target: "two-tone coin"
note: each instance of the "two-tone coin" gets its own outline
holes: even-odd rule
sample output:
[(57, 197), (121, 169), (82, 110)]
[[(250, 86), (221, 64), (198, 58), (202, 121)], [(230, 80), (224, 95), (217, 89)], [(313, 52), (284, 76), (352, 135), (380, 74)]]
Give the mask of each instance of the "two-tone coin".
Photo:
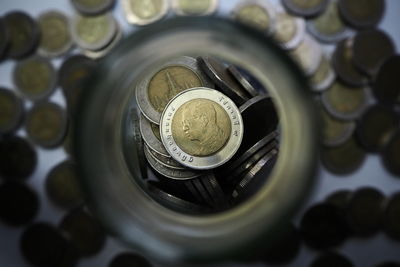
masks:
[(166, 16), (170, 8), (170, 2), (167, 0), (122, 0), (122, 5), (124, 12), (126, 20), (131, 24), (140, 25), (145, 25), (153, 23), (159, 20)]
[(4, 17), (4, 22), (10, 36), (9, 47), (7, 50), (7, 56), (13, 59), (20, 59), (25, 57), (29, 55), (34, 52), (38, 45), (40, 37), (40, 31), (36, 21), (32, 19), (29, 15), (23, 12), (19, 11), (12, 11), (14, 12), (7, 13)]
[(143, 179), (147, 179), (148, 178), (147, 173), (147, 167), (146, 158), (144, 152), (145, 146), (140, 130), (140, 126), (139, 111), (135, 109), (132, 109), (130, 113), (131, 126), (134, 145), (136, 154), (138, 161), (140, 172), (140, 174)]
[(66, 133), (67, 127), (67, 120), (66, 113), (62, 107), (57, 104), (50, 102), (38, 102), (28, 111), (26, 121), (25, 127), (28, 135), (31, 140), (36, 144), (45, 148), (52, 148), (57, 146), (62, 143)]
[(109, 267), (120, 267), (133, 266), (148, 267), (152, 267), (153, 265), (145, 258), (141, 255), (137, 254), (133, 252), (124, 252), (114, 256), (108, 266)]
[(354, 121), (344, 121), (338, 120), (333, 117), (328, 113), (327, 113), (323, 107), (320, 108), (320, 113), (322, 121), (322, 144), (328, 147), (333, 147), (341, 145), (350, 139), (355, 131), (356, 125)]
[(24, 109), (23, 102), (13, 91), (4, 88), (0, 88), (0, 133), (9, 133), (15, 131), (21, 123), (24, 113)]
[(111, 9), (115, 3), (115, 0), (71, 0), (71, 2), (75, 9), (79, 12), (86, 15), (97, 15), (105, 12)]
[(227, 69), (229, 72), (233, 77), (242, 87), (247, 93), (249, 95), (252, 97), (259, 95), (259, 93), (245, 76), (238, 68), (233, 65), (230, 65)]
[(367, 0), (369, 1), (361, 0), (339, 0), (338, 4), (341, 16), (348, 24), (355, 28), (360, 29), (372, 28), (376, 26), (381, 20), (384, 14), (385, 8), (385, 0)]
[(311, 36), (306, 33), (301, 43), (295, 48), (288, 52), (298, 64), (303, 71), (306, 76), (312, 76), (317, 70), (319, 66), (322, 59), (323, 53), (320, 44)]
[(13, 74), (13, 80), (19, 92), (25, 97), (30, 100), (34, 101), (43, 99), (47, 97), (52, 94), (56, 86), (57, 80), (57, 75), (53, 65), (50, 60), (38, 56), (34, 56), (29, 58), (22, 61), (18, 62), (14, 69)]
[(298, 16), (308, 17), (312, 17), (317, 16), (320, 14), (324, 12), (328, 5), (329, 0), (311, 0), (313, 1), (307, 0), (283, 0), (282, 3), (286, 10), (291, 13)]
[(220, 0), (173, 0), (172, 4), (174, 9), (176, 13), (180, 15), (193, 16), (203, 16), (212, 14), (217, 10), (218, 6), (218, 1)]
[(400, 103), (400, 87), (398, 86), (400, 82), (400, 76), (398, 75), (398, 71), (400, 68), (400, 56), (396, 55), (391, 57), (387, 60), (384, 63), (380, 68), (377, 74), (372, 86), (374, 95), (380, 102), (391, 105), (398, 103)]
[(352, 196), (352, 191), (345, 189), (341, 189), (339, 190), (334, 192), (327, 196), (325, 200), (325, 203), (336, 206), (338, 208), (343, 211), (345, 211)]
[(169, 101), (175, 96), (186, 89), (205, 86), (210, 88), (210, 84), (207, 78), (203, 76), (201, 71), (198, 66), (198, 62), (192, 57), (183, 56), (165, 63), (151, 73), (143, 80), (136, 85), (136, 99), (139, 107), (143, 115), (152, 122), (156, 124), (160, 124), (161, 115)]
[(400, 130), (398, 130), (392, 136), (388, 142), (385, 146), (382, 151), (381, 159), (383, 163), (383, 164), (388, 171), (397, 177), (399, 177), (400, 175)]
[(283, 11), (276, 14), (276, 21), (272, 36), (283, 48), (287, 50), (291, 50), (295, 48), (300, 44), (304, 37), (306, 28), (304, 19), (293, 16)]
[(38, 52), (42, 55), (48, 57), (56, 57), (61, 56), (68, 52), (72, 48), (73, 44), (72, 38), (70, 34), (70, 30), (69, 21), (68, 17), (62, 13), (58, 11), (48, 11), (38, 16), (38, 23), (41, 33), (41, 37)]
[(321, 92), (326, 90), (331, 86), (334, 81), (336, 77), (336, 75), (331, 64), (330, 58), (328, 58), (328, 56), (324, 54), (316, 71), (309, 79), (311, 87), (311, 90), (317, 92)]
[(216, 90), (202, 87), (187, 90), (174, 97), (167, 105), (162, 115), (160, 126), (160, 130), (162, 141), (167, 150), (172, 157), (181, 164), (190, 168), (202, 170), (214, 168), (219, 166), (230, 160), (239, 148), (243, 137), (243, 123), (241, 115), (238, 109), (233, 101), (223, 94)]
[(400, 219), (400, 193), (398, 192), (391, 196), (385, 208), (383, 219), (382, 221), (383, 225), (383, 231), (391, 238), (395, 240), (400, 240), (400, 224), (398, 223)]
[(141, 135), (144, 141), (149, 148), (150, 149), (155, 152), (165, 157), (169, 158), (171, 157), (170, 155), (165, 148), (162, 142), (160, 134), (160, 130), (158, 125), (153, 123), (148, 120), (142, 115), (140, 117), (140, 129)]
[(0, 60), (4, 59), (6, 56), (7, 49), (9, 48), (10, 42), (10, 34), (4, 20), (4, 18), (0, 18)]

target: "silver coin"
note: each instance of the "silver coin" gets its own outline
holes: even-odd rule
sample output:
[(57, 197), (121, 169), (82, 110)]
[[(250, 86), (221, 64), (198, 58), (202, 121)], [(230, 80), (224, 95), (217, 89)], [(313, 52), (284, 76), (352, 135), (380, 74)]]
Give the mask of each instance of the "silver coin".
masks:
[(217, 10), (218, 4), (218, 0), (172, 0), (172, 4), (175, 11), (178, 15), (195, 16), (202, 16), (209, 15), (213, 13)]
[(140, 117), (140, 131), (143, 139), (147, 146), (153, 151), (165, 157), (169, 158), (171, 157), (167, 150), (165, 148), (161, 140), (161, 136), (159, 137), (156, 136), (157, 132), (156, 133), (157, 129), (159, 132), (159, 126), (154, 124), (153, 124), (149, 121), (142, 115)]
[(157, 21), (163, 18), (168, 12), (170, 8), (170, 4), (169, 0), (122, 0), (122, 5), (125, 16), (128, 23), (138, 25), (146, 25)]
[(235, 66), (231, 65), (228, 68), (229, 73), (232, 75), (248, 94), (252, 97), (259, 95), (258, 91), (256, 90), (244, 76)]
[[(150, 97), (152, 97), (149, 92), (152, 88), (149, 87), (152, 81), (157, 78), (157, 75), (165, 74), (164, 80), (168, 88), (164, 88), (165, 90), (161, 92), (159, 86), (157, 89), (160, 94), (167, 94), (169, 98), (163, 99), (163, 103), (169, 100), (179, 92), (195, 87), (203, 86), (208, 87), (212, 87), (212, 86), (208, 79), (202, 75), (202, 73), (199, 68), (196, 59), (187, 56), (183, 56), (176, 59), (168, 61), (155, 70), (137, 85), (136, 90), (136, 100), (140, 109), (145, 117), (152, 122), (158, 125), (160, 122), (162, 111), (165, 107), (160, 105), (157, 110), (155, 106), (151, 102)], [(180, 75), (176, 77), (167, 70), (173, 68), (182, 68), (181, 71), (186, 70), (185, 75)], [(196, 82), (201, 85), (194, 86), (186, 81), (187, 73), (190, 73), (193, 77), (196, 77)], [(177, 80), (178, 77), (181, 80)]]
[(307, 34), (305, 34), (304, 38), (300, 44), (297, 47), (290, 51), (290, 54), (293, 58), (299, 65), (301, 69), (302, 69), (306, 76), (312, 76), (317, 70), (320, 63), (322, 59), (322, 49), (320, 45), (314, 38)]
[(276, 14), (276, 20), (275, 29), (272, 36), (282, 47), (282, 48), (287, 50), (291, 50), (299, 46), (304, 37), (306, 33), (306, 28), (304, 19), (297, 17), (295, 17), (283, 11)]
[(155, 171), (164, 176), (171, 179), (178, 180), (186, 180), (195, 178), (201, 175), (203, 173), (199, 172), (193, 171), (189, 169), (183, 170), (179, 170), (166, 167), (155, 160), (151, 154), (148, 150), (144, 149), (144, 153), (147, 160), (150, 165)]
[(311, 87), (311, 90), (315, 92), (321, 92), (326, 90), (331, 86), (334, 81), (336, 77), (336, 74), (331, 64), (330, 57), (329, 59), (327, 55), (323, 55), (318, 68), (316, 72), (309, 79)]
[(156, 161), (168, 168), (180, 170), (186, 170), (187, 168), (182, 166), (171, 157), (166, 157), (153, 151), (146, 145), (145, 144), (145, 149), (147, 149)]
[(144, 152), (144, 145), (140, 130), (140, 124), (139, 117), (136, 110), (132, 110), (130, 113), (131, 117), (133, 136), (136, 146), (136, 151), (139, 163), (140, 170), (142, 177), (142, 178), (146, 179), (147, 177), (147, 171), (146, 160)]
[(117, 33), (118, 29), (117, 23), (115, 19), (110, 12), (102, 15), (92, 16), (88, 16), (76, 15), (71, 24), (71, 33), (73, 38), (75, 42), (79, 47), (83, 49), (95, 51), (100, 50), (108, 45), (115, 37)]
[[(231, 99), (218, 91), (213, 89), (202, 87), (187, 90), (177, 95), (169, 102), (162, 115), (160, 129), (162, 141), (167, 150), (175, 160), (181, 164), (190, 168), (202, 170), (214, 168), (219, 166), (230, 160), (239, 148), (243, 137), (243, 123), (241, 115), (238, 109)], [(181, 122), (185, 122), (181, 130), (183, 136), (173, 128), (176, 114), (180, 115), (182, 112), (182, 116), (188, 116)], [(183, 144), (187, 144), (192, 148), (198, 148), (198, 152), (204, 151), (208, 153), (200, 155), (189, 154), (182, 149), (182, 140), (188, 140)], [(196, 105), (191, 104), (196, 101)], [(208, 127), (203, 127), (204, 123)], [(206, 132), (204, 129), (210, 129)], [(180, 110), (183, 105), (185, 107)], [(220, 110), (218, 114), (217, 109)]]

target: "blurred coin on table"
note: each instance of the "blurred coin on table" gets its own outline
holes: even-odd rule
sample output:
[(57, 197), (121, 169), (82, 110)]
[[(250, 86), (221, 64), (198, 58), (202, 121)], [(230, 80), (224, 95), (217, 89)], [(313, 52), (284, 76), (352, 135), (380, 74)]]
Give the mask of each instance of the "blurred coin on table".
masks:
[(117, 1), (113, 0), (71, 0), (71, 2), (75, 9), (79, 12), (86, 15), (97, 15), (105, 12), (111, 9), (115, 3)]
[(4, 59), (6, 56), (7, 49), (9, 48), (10, 42), (10, 35), (9, 30), (6, 26), (4, 18), (0, 18), (0, 60)]
[(318, 15), (324, 12), (328, 5), (329, 0), (282, 0), (283, 7), (284, 6), (287, 10), (287, 11), (293, 14), (298, 16), (309, 17), (313, 17)]
[(151, 267), (153, 266), (147, 259), (140, 255), (136, 253), (132, 252), (123, 252), (113, 257), (111, 261), (108, 266), (109, 267), (134, 267), (132, 266), (139, 267)]
[(124, 12), (125, 17), (128, 23), (142, 26), (150, 24), (155, 22), (161, 19), (166, 16), (170, 8), (170, 0), (122, 0), (122, 5)]
[(398, 71), (400, 68), (400, 55), (394, 55), (385, 61), (379, 70), (374, 81), (372, 86), (375, 97), (381, 102), (385, 104), (391, 105), (400, 104), (400, 76)]
[(381, 158), (383, 162), (383, 164), (387, 170), (397, 177), (400, 177), (400, 130), (397, 130), (390, 138), (386, 145), (383, 147)]
[(356, 128), (356, 125), (354, 121), (345, 121), (339, 120), (335, 118), (331, 115), (322, 107), (318, 110), (320, 111), (322, 131), (321, 130), (322, 136), (322, 145), (329, 147), (334, 147), (342, 145), (346, 142), (352, 137), (354, 132)]
[(305, 23), (304, 19), (293, 16), (285, 12), (281, 11), (276, 14), (276, 21), (272, 36), (283, 48), (287, 50), (291, 50), (295, 48), (300, 44), (304, 37), (305, 33)]
[(326, 90), (331, 86), (334, 81), (336, 77), (336, 75), (333, 69), (330, 58), (325, 54), (323, 54), (319, 65), (315, 73), (311, 76), (310, 75), (309, 81), (311, 86), (311, 90), (314, 92), (321, 92)]
[(385, 0), (339, 0), (338, 4), (341, 16), (349, 25), (357, 29), (361, 30), (375, 27), (381, 20), (384, 14), (385, 8)]
[(341, 210), (344, 211), (346, 210), (353, 193), (352, 191), (345, 189), (340, 189), (336, 191), (335, 191), (326, 197), (325, 202), (331, 205), (335, 206)]
[(173, 0), (173, 7), (176, 13), (180, 15), (195, 16), (200, 16), (209, 15), (213, 13), (217, 10), (219, 0)]
[(321, 45), (311, 36), (306, 33), (301, 43), (294, 49), (289, 51), (289, 53), (303, 71), (306, 76), (312, 76), (317, 70), (319, 66), (323, 56)]
[(0, 133), (3, 134), (7, 133), (11, 133), (17, 129), (21, 123), (24, 113), (24, 108), (23, 101), (11, 90), (0, 87)]
[(400, 192), (397, 192), (389, 198), (388, 202), (385, 208), (383, 219), (383, 231), (391, 238), (395, 240), (400, 241), (400, 223), (399, 225), (400, 218)]

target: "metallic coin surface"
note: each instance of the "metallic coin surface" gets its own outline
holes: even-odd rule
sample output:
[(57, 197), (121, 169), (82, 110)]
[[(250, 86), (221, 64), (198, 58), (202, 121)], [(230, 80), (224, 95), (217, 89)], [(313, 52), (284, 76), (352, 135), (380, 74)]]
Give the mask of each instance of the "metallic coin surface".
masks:
[(36, 193), (29, 187), (25, 184), (20, 182), (12, 181), (6, 181), (0, 185), (0, 221), (8, 225), (13, 226), (20, 226), (31, 222), (33, 218), (37, 215), (39, 208), (39, 199)]
[(351, 138), (355, 130), (356, 126), (355, 122), (351, 121), (344, 121), (338, 120), (333, 117), (328, 113), (321, 106), (320, 110), (320, 114), (322, 118), (322, 144), (328, 147), (333, 147), (338, 146), (344, 143)]
[(335, 252), (323, 252), (325, 253), (321, 254), (312, 261), (310, 267), (320, 267), (333, 266), (350, 267), (354, 267), (353, 263), (345, 256), (337, 253)]
[(337, 1), (330, 1), (324, 13), (314, 19), (310, 20), (307, 26), (308, 31), (318, 40), (325, 43), (336, 43), (344, 39), (349, 35), (349, 31), (346, 26), (343, 22), (340, 16), (339, 11), (337, 4)]
[(57, 81), (56, 72), (51, 62), (47, 59), (38, 56), (34, 56), (19, 62), (17, 64), (14, 69), (13, 76), (14, 83), (21, 94), (28, 99), (35, 101), (43, 99), (47, 97), (52, 94), (56, 86)]
[(25, 127), (28, 135), (31, 140), (36, 144), (45, 148), (52, 148), (57, 146), (61, 144), (65, 136), (67, 128), (67, 120), (65, 111), (57, 104), (49, 102), (39, 102), (34, 105), (27, 115), (26, 123)]
[(395, 240), (400, 240), (400, 224), (398, 223), (400, 219), (400, 193), (398, 192), (393, 195), (390, 198), (385, 208), (383, 220), (383, 231), (391, 238)]
[(0, 60), (4, 59), (6, 56), (7, 49), (9, 48), (10, 42), (10, 34), (3, 18), (0, 18)]
[(400, 131), (398, 130), (390, 139), (389, 141), (384, 148), (382, 152), (382, 158), (383, 164), (387, 170), (397, 177), (400, 177)]
[(156, 152), (151, 150), (147, 145), (145, 145), (145, 149), (147, 149), (150, 154), (154, 159), (155, 160), (162, 165), (163, 165), (166, 167), (174, 169), (183, 170), (188, 169), (177, 162), (171, 157), (167, 157), (157, 153)]
[(355, 65), (359, 70), (368, 75), (374, 78), (381, 66), (388, 58), (395, 54), (395, 47), (392, 40), (385, 32), (378, 30), (370, 30), (368, 31), (359, 32), (354, 36), (353, 51), (353, 61)]
[(325, 198), (325, 203), (336, 206), (338, 208), (343, 211), (345, 211), (352, 196), (352, 192), (349, 190), (345, 189), (341, 189), (341, 190), (336, 191), (327, 196), (326, 200)]
[(314, 38), (307, 34), (306, 33), (301, 43), (295, 48), (288, 52), (298, 64), (305, 74), (307, 76), (312, 76), (317, 70), (319, 66), (322, 59), (322, 50), (320, 45)]
[(20, 137), (14, 136), (8, 136), (0, 139), (0, 176), (4, 179), (25, 179), (29, 177), (34, 171), (37, 165), (37, 152), (30, 143)]
[(346, 211), (347, 222), (353, 234), (357, 236), (370, 236), (375, 233), (380, 229), (383, 217), (385, 196), (381, 192), (374, 188), (370, 187), (363, 187), (354, 192), (348, 204)]
[(360, 87), (364, 86), (368, 84), (368, 78), (357, 70), (353, 63), (353, 39), (349, 38), (338, 43), (334, 52), (332, 59), (332, 64), (338, 78), (345, 83), (351, 86)]
[(176, 13), (180, 15), (197, 16), (209, 15), (215, 12), (218, 6), (218, 0), (173, 0), (173, 7)]
[(355, 28), (360, 29), (372, 28), (378, 24), (381, 20), (384, 14), (385, 8), (385, 0), (338, 0), (339, 7), (342, 18), (350, 25)]
[(124, 267), (131, 266), (148, 267), (152, 267), (152, 265), (147, 259), (140, 255), (132, 252), (125, 252), (119, 254), (115, 256), (114, 257), (109, 264), (108, 267)]
[(47, 195), (52, 202), (57, 206), (66, 210), (71, 210), (69, 209), (75, 208), (84, 202), (83, 194), (82, 194), (79, 182), (79, 178), (76, 169), (76, 165), (70, 160), (66, 160), (54, 166), (48, 174), (46, 179), (45, 186)]
[(356, 131), (358, 140), (364, 149), (370, 152), (378, 152), (382, 150), (385, 145), (389, 140), (391, 136), (399, 127), (400, 118), (396, 112), (391, 109), (384, 106), (378, 104), (371, 107), (365, 112), (358, 122)]
[[(195, 169), (209, 169), (217, 167), (231, 159), (238, 149), (241, 143), (243, 136), (243, 122), (239, 111), (235, 104), (229, 98), (218, 91), (213, 89), (202, 87), (187, 90), (177, 95), (169, 102), (162, 115), (160, 126), (162, 141), (167, 150), (176, 161), (185, 166)], [(186, 105), (191, 102), (193, 105)]]
[(142, 114), (140, 117), (140, 132), (143, 139), (147, 146), (153, 151), (168, 158), (172, 157), (170, 155), (165, 148), (162, 142), (159, 130), (159, 126), (154, 124), (146, 119)]
[(112, 8), (115, 2), (115, 0), (71, 0), (72, 3), (75, 8), (79, 12), (83, 14), (90, 15), (97, 15), (103, 13)]
[(272, 37), (279, 42), (282, 47), (287, 50), (291, 50), (298, 46), (303, 39), (305, 34), (305, 23), (303, 19), (293, 16), (285, 12), (279, 12), (276, 16), (276, 22)]
[(268, 1), (251, 0), (249, 1), (244, 1), (240, 2), (234, 9), (232, 13), (233, 18), (238, 21), (249, 26), (264, 32), (268, 34), (272, 33), (273, 29), (275, 28), (274, 23), (275, 25), (275, 11)]
[(400, 68), (400, 56), (396, 55), (391, 57), (381, 66), (375, 79), (372, 86), (374, 95), (381, 103), (392, 105), (400, 102), (400, 87), (398, 86), (400, 82), (400, 76), (398, 75), (398, 71)]
[(231, 64), (228, 68), (229, 73), (235, 78), (237, 82), (239, 82), (242, 87), (247, 93), (249, 95), (252, 97), (259, 95), (259, 93), (253, 86), (240, 71), (239, 69), (232, 65)]
[(161, 19), (166, 16), (169, 10), (170, 6), (170, 2), (167, 0), (122, 0), (122, 5), (126, 19), (130, 24), (142, 25), (146, 25), (152, 23)]
[(95, 51), (103, 48), (109, 44), (114, 38), (117, 32), (118, 27), (116, 21), (110, 12), (102, 15), (92, 16), (86, 16), (76, 15), (71, 24), (71, 33), (75, 43), (83, 49), (91, 50)]
[(183, 56), (165, 63), (154, 72), (149, 75), (141, 82), (137, 85), (136, 92), (136, 100), (143, 115), (152, 122), (156, 124), (160, 124), (161, 114), (165, 107), (170, 100), (179, 93), (187, 89), (204, 86), (210, 86), (206, 78), (202, 76), (196, 60), (191, 57)]
[(370, 94), (367, 88), (359, 88), (349, 87), (340, 82), (336, 81), (331, 87), (322, 94), (321, 99), (324, 106), (327, 111), (334, 117), (338, 119), (347, 120), (354, 120), (360, 117), (364, 112), (368, 106), (371, 99)]
[(10, 36), (10, 40), (9, 47), (7, 51), (7, 56), (14, 59), (20, 59), (29, 55), (34, 52), (37, 47), (39, 42), (40, 34), (39, 28), (36, 22), (27, 14), (23, 12), (19, 11), (16, 11), (8, 13), (4, 16), (4, 22)]
[(0, 133), (9, 133), (15, 131), (21, 123), (22, 118), (24, 114), (24, 109), (23, 102), (13, 91), (4, 88), (0, 88)]
[(366, 154), (360, 147), (354, 138), (352, 137), (344, 143), (338, 146), (330, 148), (323, 148), (321, 152), (321, 159), (322, 163), (327, 170), (332, 173), (338, 175), (347, 175), (352, 173), (359, 169), (365, 160)]
[(39, 16), (38, 20), (38, 24), (41, 32), (41, 37), (38, 52), (42, 55), (46, 57), (54, 57), (61, 56), (68, 52), (72, 47), (73, 44), (71, 35), (70, 34), (69, 21), (66, 15), (58, 11), (47, 11)]
[(322, 13), (327, 7), (329, 1), (327, 0), (282, 0), (283, 7), (284, 6), (287, 10), (287, 11), (293, 14), (298, 16), (309, 17), (317, 16), (317, 15)]
[(331, 62), (327, 55), (323, 55), (318, 68), (316, 71), (310, 78), (311, 89), (316, 92), (319, 92), (327, 90), (332, 84), (334, 81), (336, 77), (336, 75), (332, 67)]

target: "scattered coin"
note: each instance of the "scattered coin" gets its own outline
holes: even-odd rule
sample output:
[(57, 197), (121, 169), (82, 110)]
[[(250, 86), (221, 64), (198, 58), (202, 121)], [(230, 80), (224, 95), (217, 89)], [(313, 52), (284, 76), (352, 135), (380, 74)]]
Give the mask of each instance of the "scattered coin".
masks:
[(400, 240), (400, 223), (399, 225), (400, 217), (400, 193), (397, 193), (392, 196), (391, 196), (387, 205), (386, 206), (383, 219), (382, 221), (383, 223), (383, 229), (386, 234), (391, 238), (395, 240)]
[(341, 245), (348, 237), (348, 227), (345, 218), (340, 210), (333, 205), (325, 204), (317, 204), (306, 211), (300, 223), (300, 229), (305, 243), (312, 248), (317, 249), (325, 249), (335, 247)]
[(361, 71), (372, 77), (376, 75), (384, 61), (390, 57), (395, 54), (395, 48), (393, 43), (390, 37), (384, 32), (380, 30), (374, 29), (376, 30), (363, 31), (356, 34), (354, 38), (353, 49), (353, 61), (356, 67)]
[(322, 120), (322, 142), (324, 146), (329, 147), (336, 147), (341, 145), (348, 141), (352, 137), (355, 130), (356, 126), (355, 122), (351, 121), (344, 121), (338, 120), (333, 117), (328, 113), (321, 107), (320, 109), (320, 113)]
[(350, 200), (348, 204), (346, 211), (347, 222), (352, 232), (357, 236), (369, 236), (375, 233), (380, 229), (382, 221), (384, 210), (383, 211), (384, 206), (383, 206), (385, 199), (384, 195), (381, 192), (374, 188), (369, 187), (365, 187), (355, 191)]
[(75, 9), (79, 12), (86, 15), (97, 15), (103, 13), (104, 13), (109, 10), (114, 6), (115, 2), (115, 0), (71, 0), (71, 2)]
[(323, 164), (327, 170), (335, 174), (340, 175), (347, 175), (352, 173), (359, 169), (363, 163), (366, 157), (365, 153), (359, 146), (356, 142), (353, 137), (344, 143), (338, 146), (330, 148), (322, 148), (321, 159)]
[(227, 96), (233, 100), (236, 104), (240, 105), (247, 101), (250, 97), (240, 84), (235, 79), (230, 73), (227, 68), (222, 62), (215, 58), (208, 56), (197, 57), (197, 60), (200, 67), (212, 81), (216, 84), (218, 89)]
[(122, 5), (126, 19), (130, 24), (134, 24), (143, 26), (157, 21), (161, 19), (166, 16), (170, 8), (170, 4), (168, 0), (122, 0)]
[(41, 33), (41, 37), (38, 52), (42, 55), (48, 57), (56, 57), (61, 56), (68, 52), (72, 48), (73, 42), (69, 30), (70, 29), (68, 17), (62, 13), (58, 11), (47, 11), (39, 16), (38, 20), (38, 24), (40, 28)]
[(346, 210), (350, 200), (352, 196), (352, 192), (349, 190), (343, 189), (334, 192), (331, 194), (326, 198), (325, 203), (327, 203), (336, 207), (342, 211), (344, 211)]
[(14, 136), (8, 136), (0, 139), (0, 175), (2, 178), (17, 179), (23, 179), (27, 178), (32, 174), (36, 167), (37, 163), (37, 156), (36, 152), (30, 143), (20, 137)]
[(93, 16), (88, 16), (76, 15), (72, 22), (71, 29), (71, 33), (75, 43), (81, 48), (94, 51), (100, 50), (108, 45), (115, 37), (117, 33), (118, 29), (117, 23), (111, 13), (105, 13), (105, 14)]
[(37, 215), (39, 208), (39, 200), (37, 194), (31, 189), (26, 185), (22, 183), (13, 181), (4, 181), (0, 186), (0, 220), (6, 224), (12, 226), (20, 226), (26, 224), (31, 221)]
[(69, 210), (78, 206), (84, 202), (84, 199), (80, 187), (78, 174), (76, 172), (76, 165), (70, 160), (66, 160), (53, 167), (47, 176), (45, 184), (47, 195), (52, 202), (56, 205), (64, 209)]
[(6, 56), (7, 49), (9, 48), (10, 42), (10, 34), (3, 18), (0, 18), (0, 60), (5, 58)]
[(163, 144), (161, 139), (159, 126), (153, 123), (148, 120), (142, 115), (140, 117), (140, 132), (143, 139), (147, 146), (153, 151), (165, 157), (169, 158), (171, 157), (170, 155)]
[(338, 119), (345, 120), (354, 120), (359, 118), (364, 112), (368, 107), (370, 100), (370, 95), (368, 90), (366, 87), (362, 88), (358, 88), (350, 87), (338, 81), (336, 81), (328, 90), (323, 93), (321, 99), (324, 106), (327, 111), (334, 117)]
[(324, 253), (320, 255), (311, 263), (310, 267), (340, 267), (352, 267), (354, 266), (350, 260), (345, 256), (337, 253), (335, 252), (324, 252)]
[(384, 106), (378, 104), (371, 107), (365, 112), (358, 122), (356, 131), (359, 142), (363, 148), (370, 152), (377, 152), (381, 151), (385, 144), (389, 141), (390, 137), (399, 127), (400, 118), (394, 111)]
[(24, 109), (23, 102), (13, 91), (4, 88), (0, 88), (0, 133), (2, 134), (6, 133), (10, 133), (14, 131), (18, 128), (22, 120), (24, 113)]
[(400, 90), (399, 86), (400, 80), (400, 76), (398, 75), (398, 71), (400, 68), (400, 56), (396, 55), (391, 57), (387, 60), (384, 63), (380, 68), (373, 84), (373, 91), (375, 96), (380, 102), (391, 105), (398, 103), (400, 103)]
[(195, 16), (200, 16), (209, 15), (215, 12), (218, 6), (218, 0), (173, 0), (173, 6), (175, 10), (176, 13), (180, 15)]
[(26, 130), (29, 137), (34, 143), (45, 148), (52, 148), (57, 146), (62, 143), (66, 133), (67, 127), (67, 120), (65, 112), (59, 105), (54, 103), (48, 102), (37, 102), (27, 114), (26, 125)]
[(231, 159), (238, 149), (241, 143), (243, 135), (243, 122), (239, 110), (231, 99), (216, 90), (203, 87), (186, 90), (174, 97), (167, 105), (162, 115), (160, 126), (160, 130), (162, 141), (167, 150), (175, 160), (181, 164), (190, 168), (202, 170), (214, 168), (219, 166)]
[(332, 84), (334, 81), (336, 77), (335, 73), (332, 67), (330, 59), (324, 54), (321, 59), (319, 66), (314, 74), (310, 77), (310, 81), (311, 89), (315, 92), (321, 92), (328, 89)]
[(145, 258), (142, 256), (133, 252), (123, 252), (113, 257), (113, 258), (108, 266), (109, 267), (128, 267), (132, 266), (139, 267), (152, 267), (151, 263)]
[(383, 16), (385, 9), (385, 0), (339, 0), (338, 4), (341, 15), (344, 20), (350, 25), (355, 28), (360, 29), (372, 28), (376, 26), (381, 20)]
[(301, 43), (295, 48), (288, 52), (298, 64), (305, 74), (307, 76), (312, 76), (317, 70), (320, 64), (323, 55), (322, 50), (320, 45), (314, 38), (307, 34), (305, 34), (303, 39)]
[(166, 167), (174, 169), (182, 170), (187, 169), (173, 159), (172, 157), (166, 157), (153, 151), (146, 145), (145, 146), (145, 147), (154, 159), (155, 160), (162, 165), (163, 165)]
[(22, 234), (20, 241), (20, 248), (23, 256), (28, 262), (34, 266), (49, 267), (68, 267), (75, 266), (79, 259), (79, 254), (75, 247), (54, 227), (46, 223), (39, 222), (41, 223), (35, 223), (29, 226)]
[(318, 40), (325, 43), (336, 43), (344, 39), (349, 35), (349, 31), (343, 22), (340, 16), (337, 1), (329, 1), (327, 8), (324, 13), (314, 19), (310, 20), (307, 26), (308, 31)]
[(14, 69), (13, 76), (14, 83), (21, 94), (28, 99), (33, 101), (40, 100), (46, 98), (53, 93), (57, 83), (56, 72), (51, 62), (47, 59), (38, 56), (34, 56), (19, 62), (18, 62)]
[(356, 69), (353, 63), (353, 39), (349, 38), (338, 43), (332, 57), (332, 65), (335, 71), (338, 78), (345, 83), (351, 86), (358, 87), (362, 87), (368, 84), (368, 78)]
[(276, 21), (272, 36), (283, 48), (287, 50), (291, 50), (299, 46), (304, 37), (305, 33), (305, 20), (291, 15), (285, 12), (279, 12), (276, 16)]
[(4, 16), (4, 20), (8, 33), (9, 31), (10, 37), (9, 47), (7, 50), (7, 56), (13, 59), (20, 59), (29, 55), (35, 51), (39, 42), (40, 34), (39, 28), (36, 22), (27, 14), (23, 12), (19, 11), (14, 11), (9, 13)]
[(386, 169), (394, 175), (399, 176), (400, 176), (400, 154), (399, 156), (400, 148), (400, 131), (398, 130), (390, 139), (383, 149), (382, 154), (382, 158), (381, 158)]
[(259, 95), (259, 93), (247, 79), (238, 68), (237, 69), (234, 65), (230, 65), (227, 69), (229, 72), (234, 78), (239, 83), (249, 96), (254, 97), (258, 95)]
[(82, 208), (78, 208), (69, 212), (61, 221), (59, 227), (61, 231), (66, 237), (78, 250), (82, 256), (87, 257), (95, 255), (103, 249), (106, 239), (106, 235), (103, 228), (97, 220)]
[(328, 5), (329, 0), (314, 0), (310, 1), (306, 0), (282, 0), (282, 3), (285, 8), (291, 13), (298, 16), (308, 17), (312, 17), (317, 16), (322, 13), (324, 12)]
[(209, 82), (202, 76), (196, 60), (191, 57), (183, 56), (165, 63), (154, 72), (149, 75), (141, 82), (137, 85), (136, 92), (136, 100), (143, 115), (152, 122), (156, 124), (160, 124), (161, 115), (169, 101), (179, 93), (187, 89), (192, 88), (205, 86), (210, 87)]
[(273, 29), (275, 28), (274, 23), (275, 25), (275, 11), (271, 5), (267, 1), (253, 0), (245, 1), (239, 2), (232, 12), (232, 15), (234, 19), (244, 24), (259, 30), (268, 34), (272, 33)]

